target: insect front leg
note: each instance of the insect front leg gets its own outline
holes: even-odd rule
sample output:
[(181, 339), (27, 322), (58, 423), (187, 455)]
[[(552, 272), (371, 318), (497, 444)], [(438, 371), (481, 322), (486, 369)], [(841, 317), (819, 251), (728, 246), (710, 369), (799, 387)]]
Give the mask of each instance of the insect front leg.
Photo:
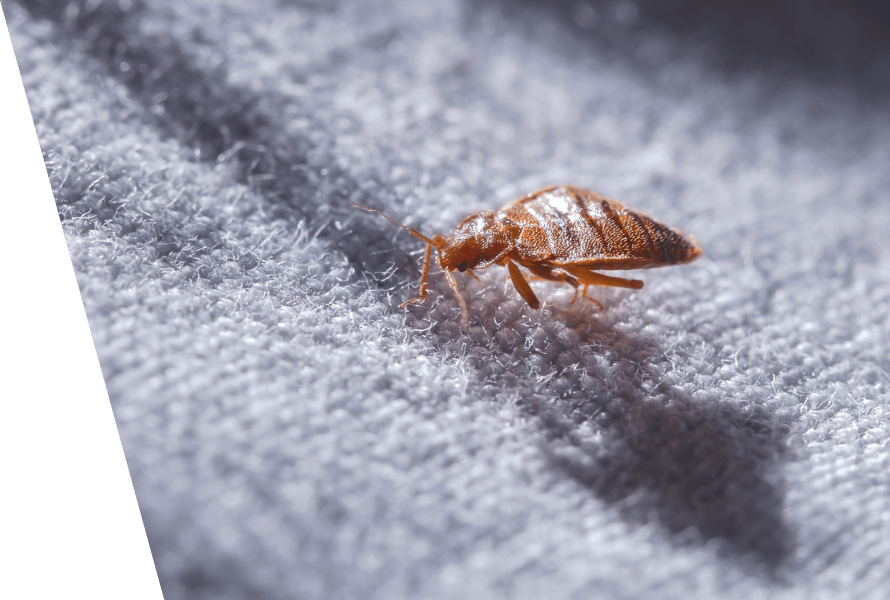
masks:
[(432, 244), (427, 244), (422, 265), (422, 274), (418, 296), (406, 301), (400, 305), (400, 308), (404, 308), (411, 304), (425, 300), (428, 296), (428, 292), (427, 290), (431, 260)]
[(469, 321), (468, 310), (466, 303), (458, 288), (453, 276), (449, 270), (443, 270), (449, 283), (453, 289), (457, 297), (462, 310), (462, 316), (461, 323), (463, 327), (466, 327)]

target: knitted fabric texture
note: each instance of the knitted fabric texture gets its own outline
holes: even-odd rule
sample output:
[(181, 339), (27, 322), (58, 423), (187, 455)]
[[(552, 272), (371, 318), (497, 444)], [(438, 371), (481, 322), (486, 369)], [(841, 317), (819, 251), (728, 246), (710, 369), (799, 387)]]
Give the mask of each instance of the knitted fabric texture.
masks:
[[(338, 598), (881, 598), (890, 590), (890, 126), (884, 75), (890, 55), (856, 10), (819, 2), (793, 40), (758, 33), (776, 17), (720, 3), (673, 2), (674, 13), (655, 2), (530, 2), (438, 0), (4, 1), (4, 9), (154, 558), (166, 600)], [(455, 273), (469, 306), (470, 326), (461, 328), (459, 302), (434, 266), (428, 301), (400, 311), (399, 304), (416, 294), (423, 243), (380, 217), (354, 209), (350, 201), (369, 205), (428, 235), (447, 234), (462, 216), (559, 182), (589, 187), (695, 236), (705, 253), (693, 264), (629, 274), (645, 280), (643, 290), (593, 289), (594, 302), (572, 302), (571, 287), (531, 281), (544, 307), (530, 310), (496, 266), (481, 272), (481, 283)], [(781, 1), (790, 16), (812, 7)]]

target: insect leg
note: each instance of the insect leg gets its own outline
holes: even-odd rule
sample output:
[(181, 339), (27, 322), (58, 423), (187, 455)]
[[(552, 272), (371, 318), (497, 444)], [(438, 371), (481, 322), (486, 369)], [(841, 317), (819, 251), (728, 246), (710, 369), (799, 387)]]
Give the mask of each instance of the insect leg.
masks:
[(456, 282), (450, 271), (444, 269), (444, 272), (449, 283), (453, 289), (459, 301), (462, 311), (462, 317), (461, 324), (465, 327), (468, 323), (468, 309), (465, 301), (457, 286)]
[(528, 304), (531, 308), (536, 310), (540, 308), (540, 302), (517, 266), (511, 261), (507, 259), (506, 263), (513, 284), (517, 291)]
[[(534, 274), (537, 279), (547, 280), (562, 283), (566, 283), (572, 285), (575, 291), (572, 303), (576, 302), (579, 296), (579, 288), (581, 285), (577, 279), (571, 275), (561, 270), (557, 271), (551, 267), (547, 267), (537, 264), (522, 264)], [(601, 309), (603, 309), (602, 304), (595, 300), (586, 296), (587, 284), (584, 284), (583, 290), (580, 294), (581, 296), (597, 305)]]
[(568, 283), (577, 289), (579, 286), (579, 282), (576, 278), (561, 270), (559, 271), (555, 270), (551, 267), (547, 267), (534, 263), (522, 264), (527, 268), (536, 276), (541, 279), (551, 281), (562, 283)]
[(600, 310), (604, 310), (604, 306), (597, 300), (588, 296), (587, 295), (587, 291), (590, 286), (589, 284), (583, 284), (582, 288), (575, 288), (575, 294), (571, 303), (574, 304), (577, 300), (579, 296), (592, 303), (596, 305)]
[(635, 289), (639, 289), (643, 287), (643, 282), (639, 280), (626, 279), (608, 276), (593, 271), (588, 267), (578, 267), (564, 266), (563, 268), (571, 274), (577, 277), (577, 281), (585, 285), (593, 285), (619, 287)]
[(400, 305), (400, 308), (405, 308), (407, 305), (425, 300), (428, 296), (427, 290), (431, 260), (432, 244), (427, 244), (422, 265), (422, 274), (418, 296), (407, 301)]

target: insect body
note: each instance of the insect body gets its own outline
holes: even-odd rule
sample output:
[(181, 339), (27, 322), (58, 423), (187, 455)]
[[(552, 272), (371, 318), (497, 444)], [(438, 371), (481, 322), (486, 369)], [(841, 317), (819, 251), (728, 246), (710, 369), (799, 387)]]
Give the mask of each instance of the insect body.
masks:
[(643, 281), (613, 277), (594, 272), (600, 270), (639, 269), (687, 263), (700, 256), (701, 249), (693, 240), (637, 211), (628, 208), (622, 203), (577, 186), (550, 186), (510, 202), (496, 211), (486, 210), (469, 215), (460, 222), (448, 238), (438, 235), (429, 238), (374, 209), (355, 204), (359, 208), (377, 213), (426, 242), (419, 294), (401, 306), (426, 300), (432, 248), (437, 250), (436, 262), (445, 274), (461, 305), (464, 325), (468, 322), (468, 310), (451, 271), (465, 272), (476, 278), (473, 272), (495, 264), (507, 267), (512, 282), (517, 291), (534, 310), (540, 308), (540, 302), (517, 265), (524, 267), (540, 279), (566, 283), (585, 294), (589, 285), (612, 286), (638, 289), (643, 287)]

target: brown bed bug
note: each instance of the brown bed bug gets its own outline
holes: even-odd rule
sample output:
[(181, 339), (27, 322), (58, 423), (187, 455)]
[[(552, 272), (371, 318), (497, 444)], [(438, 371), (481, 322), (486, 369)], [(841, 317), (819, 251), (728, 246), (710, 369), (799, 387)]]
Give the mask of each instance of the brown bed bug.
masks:
[(654, 268), (691, 262), (701, 254), (701, 249), (694, 240), (617, 201), (605, 197), (593, 191), (574, 186), (550, 186), (507, 203), (496, 211), (486, 210), (467, 215), (457, 226), (448, 238), (438, 235), (429, 238), (375, 209), (353, 203), (358, 208), (379, 214), (426, 243), (419, 294), (400, 307), (426, 300), (432, 248), (437, 250), (436, 261), (456, 294), (462, 310), (462, 325), (468, 323), (468, 310), (451, 271), (457, 270), (477, 278), (473, 272), (495, 264), (507, 267), (513, 286), (532, 309), (539, 309), (541, 304), (517, 265), (524, 267), (536, 278), (569, 284), (585, 296), (590, 285), (611, 286), (638, 289), (643, 287), (643, 281), (608, 276), (594, 271)]

